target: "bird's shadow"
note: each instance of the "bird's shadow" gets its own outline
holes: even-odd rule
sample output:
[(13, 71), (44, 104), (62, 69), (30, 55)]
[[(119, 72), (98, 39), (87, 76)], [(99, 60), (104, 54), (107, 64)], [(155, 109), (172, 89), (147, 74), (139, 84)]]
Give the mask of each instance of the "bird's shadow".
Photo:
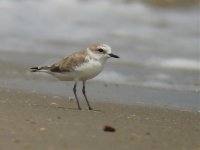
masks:
[(83, 109), (79, 110), (78, 108), (72, 107), (57, 106), (53, 106), (49, 105), (51, 106), (47, 105), (33, 105), (37, 107), (49, 108), (60, 109), (67, 110), (80, 111), (96, 112), (100, 112), (103, 113), (105, 112), (99, 109), (93, 109), (91, 110), (87, 109)]
[(78, 108), (66, 107), (60, 106), (56, 106), (56, 108), (62, 109), (66, 110), (64, 109), (69, 110), (82, 111), (95, 112), (99, 112), (104, 113), (102, 110), (98, 109), (93, 109), (91, 110), (87, 109), (83, 109), (79, 110)]

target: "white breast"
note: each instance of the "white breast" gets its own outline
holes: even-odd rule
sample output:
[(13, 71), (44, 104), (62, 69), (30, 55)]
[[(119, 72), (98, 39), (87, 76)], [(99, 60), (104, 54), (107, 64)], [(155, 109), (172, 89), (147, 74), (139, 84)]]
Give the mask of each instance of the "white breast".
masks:
[(89, 61), (75, 68), (75, 71), (77, 75), (78, 80), (87, 80), (92, 78), (96, 76), (101, 72), (103, 68), (103, 64), (98, 61), (93, 59), (89, 59)]

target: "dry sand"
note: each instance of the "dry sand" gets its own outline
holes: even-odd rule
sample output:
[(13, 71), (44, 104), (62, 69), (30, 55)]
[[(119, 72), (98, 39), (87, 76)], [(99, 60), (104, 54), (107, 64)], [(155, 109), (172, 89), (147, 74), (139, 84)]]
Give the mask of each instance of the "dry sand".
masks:
[[(103, 150), (120, 150), (124, 149), (131, 150), (133, 149), (138, 150), (200, 150), (200, 113), (196, 112), (188, 112), (163, 108), (158, 108), (142, 106), (132, 106), (108, 103), (92, 103), (92, 106), (97, 110), (93, 111), (88, 111), (85, 103), (82, 103), (83, 110), (77, 110), (75, 101), (70, 101), (63, 97), (44, 96), (42, 94), (27, 92), (19, 90), (0, 88), (0, 150), (57, 150)], [(107, 125), (115, 128), (116, 132), (106, 132), (102, 129)]]

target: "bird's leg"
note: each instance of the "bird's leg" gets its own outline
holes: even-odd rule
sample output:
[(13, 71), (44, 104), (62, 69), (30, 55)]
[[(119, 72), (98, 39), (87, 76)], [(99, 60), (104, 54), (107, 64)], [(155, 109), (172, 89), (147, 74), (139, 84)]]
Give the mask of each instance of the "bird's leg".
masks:
[(90, 105), (89, 101), (88, 101), (85, 89), (85, 81), (83, 81), (83, 86), (82, 91), (88, 106), (89, 110), (92, 110), (92, 107)]
[(73, 89), (74, 94), (76, 99), (77, 105), (79, 110), (81, 110), (81, 109), (78, 98), (76, 92), (76, 90), (77, 82), (75, 82)]

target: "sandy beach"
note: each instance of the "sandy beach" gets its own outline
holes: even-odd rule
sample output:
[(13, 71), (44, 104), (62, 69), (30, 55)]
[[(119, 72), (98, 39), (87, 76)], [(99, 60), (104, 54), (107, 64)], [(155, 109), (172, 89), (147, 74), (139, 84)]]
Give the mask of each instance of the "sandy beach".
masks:
[[(41, 149), (42, 150), (64, 150), (68, 149), (85, 150), (100, 150), (104, 149), (109, 150), (134, 149), (147, 150), (183, 150), (200, 150), (200, 114), (197, 112), (187, 112), (176, 110), (161, 108), (142, 106), (132, 106), (108, 103), (92, 103), (92, 106), (96, 109), (93, 111), (88, 111), (85, 104), (81, 103), (83, 110), (77, 110), (75, 101), (67, 101), (65, 97), (45, 96), (42, 94), (27, 92), (21, 90), (7, 89), (0, 88), (0, 118), (1, 122), (0, 127), (0, 149), (5, 150), (11, 149), (20, 150), (24, 149), (29, 150)], [(116, 132), (106, 132), (102, 129), (107, 125), (116, 129)]]

